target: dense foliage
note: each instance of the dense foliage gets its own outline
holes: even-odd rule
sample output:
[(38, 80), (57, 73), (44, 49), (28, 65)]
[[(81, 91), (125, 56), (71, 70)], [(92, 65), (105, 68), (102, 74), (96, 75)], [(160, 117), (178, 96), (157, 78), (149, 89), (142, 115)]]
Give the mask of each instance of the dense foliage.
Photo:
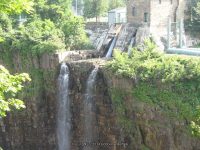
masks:
[(5, 117), (7, 112), (11, 111), (14, 107), (14, 109), (18, 109), (25, 108), (23, 101), (16, 98), (18, 92), (22, 90), (23, 87), (22, 84), (23, 83), (27, 81), (30, 81), (28, 74), (22, 73), (24, 74), (11, 75), (8, 70), (4, 68), (4, 67), (0, 65), (0, 118), (3, 117)]
[(0, 13), (21, 13), (24, 9), (27, 13), (28, 12), (32, 11), (33, 2), (32, 4), (31, 0), (1, 0), (0, 3)]
[(84, 29), (84, 22), (83, 18), (79, 17), (70, 16), (70, 15), (67, 17), (69, 18), (64, 21), (63, 21), (61, 26), (64, 34), (65, 44), (66, 44), (66, 48), (77, 49), (88, 49), (92, 48), (92, 46), (89, 41), (89, 40), (86, 35)]
[[(23, 87), (22, 84), (23, 83), (27, 81), (30, 81), (29, 75), (24, 73), (22, 74), (11, 75), (8, 70), (1, 65), (0, 66), (0, 118), (6, 116), (6, 113), (14, 109), (20, 109), (25, 107), (23, 101), (16, 98), (17, 95), (19, 91), (21, 91)], [(32, 9), (32, 2), (28, 0), (15, 0), (17, 1), (9, 0), (1, 0), (0, 3), (0, 14), (1, 12), (0, 21), (0, 42), (4, 41), (5, 37), (12, 33), (12, 24), (7, 14), (15, 13), (19, 13), (23, 11), (30, 12)], [(8, 34), (5, 33), (8, 32)]]
[(29, 53), (37, 54), (41, 54), (45, 52), (49, 53), (63, 50), (68, 49), (74, 49), (91, 48), (89, 41), (85, 33), (84, 28), (84, 21), (81, 17), (77, 17), (72, 14), (71, 9), (71, 0), (53, 0), (55, 1), (49, 0), (34, 0), (34, 11), (30, 14), (24, 13), (20, 15), (26, 16), (24, 22), (20, 22), (17, 15), (9, 15), (3, 14), (0, 18), (0, 30), (1, 44), (4, 49), (9, 49), (16, 50)]
[(149, 103), (156, 103), (156, 104), (170, 109), (176, 112), (178, 111), (179, 115), (176, 114), (175, 116), (180, 116), (180, 118), (185, 119), (190, 122), (190, 126), (194, 135), (199, 136), (200, 134), (200, 120), (199, 122), (200, 114), (200, 108), (199, 110), (200, 102), (200, 84), (200, 59), (197, 57), (182, 56), (172, 55), (168, 55), (160, 53), (156, 50), (156, 46), (149, 39), (145, 43), (145, 47), (144, 51), (138, 51), (136, 47), (132, 50), (132, 54), (130, 57), (125, 53), (115, 52), (115, 58), (108, 64), (108, 68), (109, 68), (118, 75), (135, 79), (138, 84), (135, 91), (134, 89), (134, 94), (139, 100), (143, 100)]
[(117, 51), (115, 53), (115, 58), (109, 65), (112, 69), (114, 71), (118, 74), (128, 77), (135, 78), (137, 78), (144, 81), (150, 80), (154, 80), (155, 81), (159, 79), (166, 82), (171, 82), (187, 80), (200, 80), (200, 59), (197, 57), (180, 56), (176, 55), (165, 55), (157, 51), (156, 48), (155, 44), (148, 40), (145, 43), (146, 47), (143, 51), (139, 51), (135, 47), (132, 51), (132, 55), (130, 57), (125, 53), (121, 53)]

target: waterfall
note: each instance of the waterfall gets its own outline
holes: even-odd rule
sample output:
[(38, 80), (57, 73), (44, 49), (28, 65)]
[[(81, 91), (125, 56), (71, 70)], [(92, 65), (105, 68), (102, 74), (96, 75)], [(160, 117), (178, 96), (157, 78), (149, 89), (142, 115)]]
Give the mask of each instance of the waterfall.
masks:
[(112, 42), (106, 55), (106, 58), (111, 58), (112, 56), (113, 50), (115, 46), (117, 39), (117, 37), (114, 37)]
[(85, 114), (84, 123), (84, 141), (86, 144), (84, 148), (84, 150), (93, 150), (92, 145), (93, 141), (94, 143), (96, 139), (95, 128), (94, 124), (96, 120), (94, 114), (92, 110), (95, 109), (94, 105), (94, 98), (93, 100), (94, 94), (94, 89), (96, 78), (96, 76), (98, 72), (98, 68), (95, 68), (88, 77), (86, 90), (84, 102), (84, 116)]
[(130, 57), (133, 46), (133, 45), (135, 41), (135, 37), (134, 36), (131, 40), (131, 41), (128, 48), (128, 56)]
[(59, 99), (58, 105), (57, 124), (57, 134), (58, 146), (58, 150), (70, 150), (70, 140), (71, 118), (70, 108), (69, 89), (69, 69), (68, 67), (64, 62), (61, 66), (59, 78), (58, 77), (59, 93), (58, 97)]

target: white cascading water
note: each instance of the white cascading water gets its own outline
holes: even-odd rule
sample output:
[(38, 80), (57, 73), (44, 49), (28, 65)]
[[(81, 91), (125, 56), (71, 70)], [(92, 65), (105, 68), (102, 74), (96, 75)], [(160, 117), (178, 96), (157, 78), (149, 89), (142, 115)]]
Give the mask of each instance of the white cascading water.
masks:
[(71, 117), (70, 108), (69, 89), (69, 70), (68, 66), (64, 63), (61, 65), (60, 74), (58, 79), (59, 93), (58, 97), (59, 99), (58, 105), (57, 124), (57, 134), (58, 146), (58, 150), (70, 150), (70, 140), (71, 134), (70, 136), (71, 124)]
[(96, 139), (95, 128), (93, 125), (95, 122), (95, 118), (93, 112), (92, 114), (92, 110), (95, 106), (93, 105), (94, 101), (94, 89), (96, 78), (98, 72), (98, 68), (95, 68), (91, 73), (87, 81), (87, 85), (86, 90), (84, 102), (84, 113), (85, 117), (84, 122), (84, 141), (86, 144), (84, 148), (84, 150), (95, 150), (91, 147), (93, 146), (93, 141), (94, 143)]
[(105, 57), (107, 58), (111, 58), (112, 56), (113, 50), (115, 46), (117, 39), (117, 37), (114, 37), (112, 42), (107, 53)]

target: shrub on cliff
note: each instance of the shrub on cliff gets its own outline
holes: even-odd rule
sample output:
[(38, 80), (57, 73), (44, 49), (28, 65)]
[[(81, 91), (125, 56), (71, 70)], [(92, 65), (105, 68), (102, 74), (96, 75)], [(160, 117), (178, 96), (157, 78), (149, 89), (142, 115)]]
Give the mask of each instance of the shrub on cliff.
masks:
[(20, 27), (18, 31), (18, 32), (15, 33), (15, 38), (13, 39), (12, 46), (11, 48), (14, 49), (20, 50), (24, 52), (28, 52), (36, 54), (40, 54), (45, 52), (49, 53), (52, 52), (56, 52), (54, 51), (65, 49), (64, 39), (64, 35), (62, 31), (58, 29), (52, 21), (48, 20), (43, 20), (37, 19), (33, 21), (32, 21), (21, 26)]
[(149, 40), (145, 42), (146, 47), (144, 51), (140, 51), (136, 48), (135, 47), (132, 51), (130, 58), (127, 53), (122, 53), (118, 51), (115, 51), (114, 55), (114, 59), (108, 64), (108, 67), (112, 69), (116, 74), (126, 76), (126, 77), (137, 78), (144, 81), (151, 80), (155, 80), (170, 81), (174, 82), (175, 81), (192, 80), (196, 80), (200, 81), (200, 61), (199, 57), (194, 57), (175, 55), (171, 55), (163, 54), (156, 50), (156, 46)]
[(61, 28), (64, 33), (65, 39), (66, 48), (75, 49), (81, 49), (88, 48), (84, 46), (86, 45), (90, 46), (89, 38), (87, 37), (84, 29), (85, 27), (84, 21), (82, 17), (76, 17), (70, 14), (66, 16), (64, 21), (61, 24)]
[(2, 42), (5, 38), (7, 35), (7, 33), (11, 33), (12, 31), (12, 22), (7, 14), (2, 13), (0, 16), (0, 42)]

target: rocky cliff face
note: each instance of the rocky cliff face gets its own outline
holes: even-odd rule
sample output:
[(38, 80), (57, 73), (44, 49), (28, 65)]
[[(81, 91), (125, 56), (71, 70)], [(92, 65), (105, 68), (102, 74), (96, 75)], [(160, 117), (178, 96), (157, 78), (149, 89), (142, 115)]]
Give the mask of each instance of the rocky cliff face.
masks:
[[(71, 117), (72, 127), (72, 137), (71, 150), (82, 150), (89, 145), (92, 145), (94, 150), (146, 150), (150, 149), (155, 150), (198, 150), (200, 147), (200, 140), (192, 137), (184, 131), (185, 121), (181, 122), (173, 120), (166, 116), (161, 109), (149, 105), (135, 100), (134, 96), (128, 94), (124, 94), (123, 99), (123, 106), (118, 98), (113, 96), (113, 90), (117, 89), (122, 92), (130, 91), (134, 86), (134, 82), (128, 79), (118, 78), (104, 68), (105, 61), (97, 59), (76, 61), (72, 61), (66, 58), (70, 71), (70, 92), (72, 119)], [(57, 101), (57, 79), (60, 65), (59, 64), (60, 61), (58, 55), (45, 55), (37, 58), (31, 56), (26, 59), (26, 64), (23, 64), (23, 58), (19, 56), (15, 56), (12, 64), (17, 72), (25, 71), (31, 74), (33, 82), (20, 96), (24, 97), (27, 108), (23, 111), (10, 113), (7, 117), (0, 122), (0, 144), (4, 150), (57, 150), (56, 127)], [(86, 81), (89, 75), (95, 66), (99, 66), (99, 70), (97, 74), (95, 87), (94, 88), (94, 97), (93, 108), (91, 114), (95, 119), (92, 125), (96, 135), (97, 139), (93, 141), (84, 142), (83, 138), (84, 128), (84, 119), (85, 115), (83, 109), (83, 104), (86, 87)], [(119, 111), (124, 109), (126, 111)]]
[(4, 65), (12, 72), (28, 72), (32, 79), (32, 83), (26, 86), (25, 90), (20, 96), (25, 100), (26, 108), (25, 110), (18, 112), (12, 112), (8, 114), (8, 116), (1, 121), (0, 139), (0, 143), (1, 147), (5, 150), (24, 150), (55, 149), (56, 146), (55, 141), (55, 135), (56, 105), (57, 93), (56, 82), (58, 71), (58, 66), (59, 62), (58, 55), (44, 55), (40, 57), (32, 56), (28, 55), (23, 57), (20, 53), (10, 54), (10, 59), (9, 64), (2, 58)]
[[(167, 115), (166, 112), (159, 107), (140, 101), (136, 100), (133, 94), (130, 93), (130, 91), (134, 91), (134, 87), (138, 84), (129, 79), (118, 78), (111, 73), (103, 71), (104, 72), (104, 76), (107, 80), (108, 87), (113, 89), (117, 89), (117, 92), (125, 93), (121, 98), (126, 108), (123, 115), (123, 118), (120, 118), (118, 115), (120, 115), (118, 108), (122, 108), (118, 102), (115, 106), (114, 112), (117, 122), (120, 127), (120, 132), (122, 129), (121, 137), (122, 141), (127, 143), (128, 146), (124, 149), (131, 150), (190, 150), (200, 150), (200, 139), (191, 136), (191, 135), (186, 128), (187, 121), (181, 121)], [(125, 128), (125, 124), (129, 124), (130, 122), (130, 126), (128, 126), (128, 134)], [(119, 122), (124, 118), (127, 122)], [(116, 96), (112, 97), (112, 102), (115, 103), (113, 98), (117, 98)], [(121, 94), (115, 94), (119, 96)]]

